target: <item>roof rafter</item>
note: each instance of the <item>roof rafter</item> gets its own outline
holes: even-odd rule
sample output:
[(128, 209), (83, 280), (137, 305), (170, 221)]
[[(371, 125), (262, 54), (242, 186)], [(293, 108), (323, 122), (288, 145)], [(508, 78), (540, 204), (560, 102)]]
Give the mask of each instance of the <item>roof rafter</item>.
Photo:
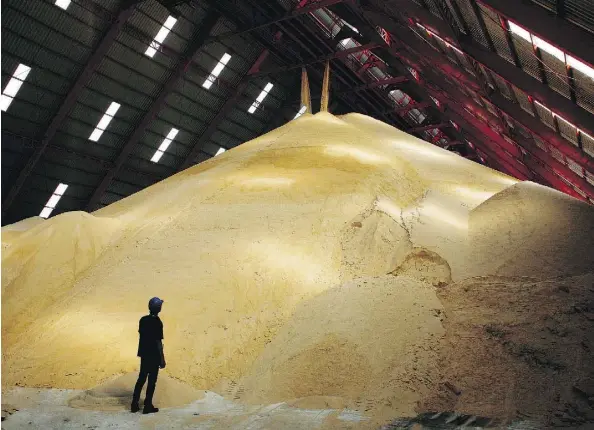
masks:
[(34, 169), (48, 145), (52, 140), (66, 117), (74, 107), (77, 99), (81, 92), (88, 83), (104, 57), (132, 13), (136, 4), (141, 1), (126, 0), (122, 2), (117, 16), (105, 33), (93, 51), (85, 66), (68, 92), (41, 139), (39, 145), (29, 159), (26, 165), (20, 172), (16, 180), (2, 204), (2, 214), (8, 210), (29, 176)]
[(135, 145), (142, 137), (146, 129), (159, 113), (164, 105), (167, 97), (175, 88), (185, 73), (187, 68), (192, 61), (194, 57), (204, 45), (211, 31), (217, 23), (220, 17), (219, 11), (209, 10), (206, 16), (195, 32), (188, 46), (169, 77), (162, 87), (158, 95), (151, 105), (149, 109), (135, 128), (127, 142), (123, 146), (114, 163), (114, 165), (107, 173), (91, 197), (86, 207), (87, 212), (95, 209), (100, 203), (101, 198), (108, 188), (111, 182), (130, 154)]

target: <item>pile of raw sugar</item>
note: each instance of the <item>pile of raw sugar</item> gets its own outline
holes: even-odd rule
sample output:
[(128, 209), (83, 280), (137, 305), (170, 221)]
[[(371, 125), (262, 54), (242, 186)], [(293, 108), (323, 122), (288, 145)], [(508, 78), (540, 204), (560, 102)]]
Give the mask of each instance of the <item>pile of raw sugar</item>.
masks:
[[(452, 410), (513, 419), (527, 413), (545, 421), (584, 422), (593, 418), (589, 381), (594, 375), (592, 328), (594, 248), (594, 208), (541, 185), (524, 183), (422, 141), (359, 113), (341, 116), (310, 114), (91, 214), (76, 212), (59, 215), (46, 221), (30, 220), (2, 228), (2, 387), (16, 386), (90, 389), (137, 370), (138, 323), (151, 296), (163, 297), (164, 342), (168, 365), (165, 374), (191, 388), (179, 399), (162, 387), (162, 403), (174, 406), (193, 401), (195, 390), (214, 390), (238, 402), (268, 404), (281, 401), (308, 408), (346, 407), (360, 411), (371, 419), (360, 424), (372, 428), (398, 416), (413, 416), (425, 410)], [(81, 407), (105, 408), (124, 397), (126, 392), (104, 399), (100, 388), (77, 400)]]

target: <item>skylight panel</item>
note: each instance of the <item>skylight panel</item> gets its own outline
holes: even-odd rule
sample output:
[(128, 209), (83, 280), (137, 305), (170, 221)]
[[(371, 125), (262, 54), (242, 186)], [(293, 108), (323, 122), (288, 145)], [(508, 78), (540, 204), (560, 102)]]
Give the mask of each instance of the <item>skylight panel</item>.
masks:
[(173, 140), (178, 134), (179, 130), (175, 128), (172, 128), (166, 137), (162, 142), (157, 150), (154, 154), (151, 159), (152, 162), (157, 163), (168, 148)]
[(268, 83), (258, 96), (254, 102), (252, 104), (248, 110), (249, 114), (253, 114), (258, 107), (266, 97), (270, 91), (273, 87), (273, 83)]
[(357, 46), (352, 38), (347, 38), (340, 41), (339, 44), (344, 50), (352, 48)]
[(306, 106), (302, 106), (294, 118), (295, 119), (296, 119), (302, 115), (304, 114), (307, 109), (307, 107)]
[(101, 119), (96, 127), (93, 131), (88, 140), (97, 142), (117, 112), (120, 107), (120, 103), (112, 102)]
[(549, 113), (553, 115), (554, 115), (552, 111), (547, 107), (541, 103), (535, 100), (534, 99), (534, 103), (538, 105)]
[(215, 156), (217, 156), (226, 151), (224, 148), (220, 147), (218, 151), (216, 152)]
[(71, 2), (71, 0), (56, 0), (55, 3), (55, 5), (65, 10), (66, 10)]
[(344, 25), (345, 25), (355, 32), (359, 34), (360, 34), (359, 30), (355, 27), (346, 21), (347, 20), (342, 19), (343, 26)]
[(209, 77), (204, 81), (203, 86), (204, 88), (208, 89), (210, 88), (231, 58), (231, 55), (225, 53), (217, 64), (214, 68)]
[(532, 43), (531, 35), (528, 31), (514, 23), (510, 21), (508, 21), (509, 27), (511, 32), (517, 35), (523, 39), (531, 43)]
[(2, 93), (0, 104), (2, 111), (6, 111), (12, 102), (29, 73), (31, 69), (30, 67), (20, 63)]
[(145, 52), (145, 56), (146, 55), (152, 58), (160, 47), (163, 42), (177, 21), (177, 19), (171, 16), (169, 16), (166, 21), (162, 26), (157, 34)]
[(583, 73), (593, 79), (594, 79), (594, 69), (591, 67), (573, 57), (569, 55), (567, 55), (567, 65)]
[(559, 59), (560, 61), (565, 62), (565, 56), (564, 52), (545, 41), (533, 35), (533, 41), (535, 46), (548, 53)]
[(64, 194), (69, 185), (60, 183), (55, 190), (42, 210), (39, 216), (42, 218), (48, 218), (56, 207), (61, 198)]

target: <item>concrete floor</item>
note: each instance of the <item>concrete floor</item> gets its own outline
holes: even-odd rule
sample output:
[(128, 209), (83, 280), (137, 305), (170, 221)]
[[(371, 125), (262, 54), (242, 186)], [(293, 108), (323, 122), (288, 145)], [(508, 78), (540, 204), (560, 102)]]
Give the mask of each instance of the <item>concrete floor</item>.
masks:
[(94, 411), (71, 408), (67, 404), (68, 399), (82, 392), (82, 390), (72, 390), (17, 388), (2, 394), (2, 410), (10, 410), (11, 405), (20, 410), (8, 415), (2, 423), (2, 429), (87, 429), (92, 430), (115, 429), (226, 429), (249, 430), (282, 429), (308, 430), (320, 428), (328, 417), (333, 414), (342, 429), (353, 429), (367, 419), (357, 412), (347, 410), (339, 411), (331, 409), (317, 410), (300, 409), (281, 403), (262, 406), (250, 406), (232, 402), (213, 392), (206, 392), (205, 397), (184, 407), (162, 409), (156, 414), (149, 415), (133, 414), (128, 411)]
[[(83, 392), (82, 390), (42, 389), (17, 387), (2, 394), (2, 429), (44, 429), (78, 429), (93, 430), (116, 429), (120, 430), (145, 429), (182, 429), (213, 430), (217, 429), (242, 430), (312, 430), (316, 429), (333, 430), (354, 430), (361, 427), (369, 427), (368, 418), (353, 410), (319, 409), (301, 409), (282, 403), (260, 406), (244, 405), (227, 400), (213, 392), (207, 391), (204, 398), (183, 407), (169, 408), (162, 408), (159, 413), (150, 415), (133, 414), (126, 410), (112, 411), (95, 411), (72, 408), (67, 403), (69, 399)], [(377, 430), (481, 429), (488, 428), (526, 430), (535, 430), (545, 428), (536, 422), (521, 421), (503, 425), (495, 420), (452, 413), (422, 414), (414, 418), (395, 419), (391, 424), (383, 425)]]

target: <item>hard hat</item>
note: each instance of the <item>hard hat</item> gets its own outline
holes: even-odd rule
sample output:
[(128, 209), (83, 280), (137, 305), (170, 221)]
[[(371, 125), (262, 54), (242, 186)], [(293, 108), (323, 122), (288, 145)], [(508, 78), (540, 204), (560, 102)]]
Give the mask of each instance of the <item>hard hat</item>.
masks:
[(154, 297), (149, 300), (149, 304), (148, 305), (149, 309), (156, 309), (161, 308), (161, 306), (164, 301), (157, 297)]

